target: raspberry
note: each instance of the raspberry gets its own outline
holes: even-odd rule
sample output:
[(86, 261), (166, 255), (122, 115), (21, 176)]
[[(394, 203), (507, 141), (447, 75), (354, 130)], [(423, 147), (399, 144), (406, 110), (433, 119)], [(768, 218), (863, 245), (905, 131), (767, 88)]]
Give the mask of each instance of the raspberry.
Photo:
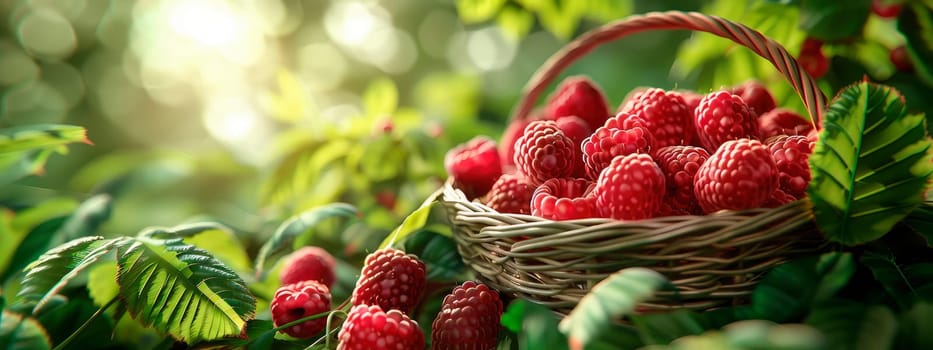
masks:
[(415, 256), (393, 248), (385, 248), (374, 252), (368, 255), (365, 260), (361, 275), (353, 291), (351, 301), (352, 305), (377, 305), (386, 310), (397, 309), (409, 314), (422, 298), (426, 281), (426, 265)]
[(568, 177), (574, 173), (578, 159), (573, 157), (577, 154), (572, 140), (563, 133), (554, 121), (533, 121), (526, 128), (523, 135), (516, 142), (515, 162), (519, 171), (523, 173), (532, 184), (536, 186), (551, 178)]
[(913, 64), (910, 59), (909, 53), (907, 51), (906, 46), (902, 45), (892, 49), (889, 53), (889, 59), (898, 71), (908, 72), (913, 70)]
[(778, 169), (779, 173), (779, 188), (796, 199), (803, 198), (806, 194), (806, 188), (810, 181), (811, 177), (808, 160), (815, 144), (805, 136), (792, 136), (782, 135), (768, 139), (766, 143)]
[(555, 178), (547, 181), (536, 188), (532, 197), (531, 210), (532, 215), (552, 220), (567, 220), (596, 217), (595, 198), (589, 192), (593, 183), (587, 179), (571, 178)]
[(502, 173), (502, 169), (498, 152), (495, 142), (486, 136), (476, 136), (471, 140), (448, 151), (445, 157), (445, 169), (454, 180), (455, 184), (471, 199), (482, 196), (487, 192)]
[[(635, 153), (650, 153), (654, 142), (652, 134), (643, 126), (633, 126), (627, 129), (621, 129), (604, 126), (598, 129), (582, 143), (583, 159), (586, 169), (586, 174), (591, 180), (599, 177), (601, 171), (617, 156)], [(627, 124), (640, 125), (642, 119), (635, 117), (630, 119), (628, 114), (620, 113), (621, 114), (607, 121), (606, 125), (623, 125)]]
[(709, 152), (715, 152), (721, 144), (727, 141), (742, 138), (758, 138), (758, 123), (756, 117), (742, 98), (727, 91), (718, 91), (704, 97), (697, 108), (694, 121), (700, 142)]
[[(572, 159), (580, 160), (582, 157), (581, 145), (584, 139), (585, 139), (592, 134), (592, 130), (583, 119), (573, 116), (567, 116), (559, 118), (555, 121), (559, 129), (568, 137), (573, 141), (575, 153)], [(585, 167), (582, 161), (575, 161), (575, 170), (572, 176), (577, 177), (581, 177), (585, 176)]]
[(704, 212), (709, 213), (724, 209), (733, 210), (740, 210), (761, 207), (770, 197), (773, 191), (778, 188), (778, 169), (767, 147), (759, 141), (750, 139), (728, 140), (700, 167), (694, 179), (694, 186), (695, 194)]
[(502, 135), (499, 145), (500, 160), (503, 166), (503, 167), (514, 166), (515, 143), (523, 134), (524, 130), (531, 121), (541, 119), (539, 118), (529, 118), (527, 119), (513, 119), (508, 125)]
[(871, 9), (873, 13), (882, 18), (897, 18), (902, 10), (902, 4), (887, 4), (891, 1), (881, 0), (872, 0), (871, 5)]
[[(300, 319), (330, 311), (331, 295), (329, 289), (324, 285), (314, 280), (307, 280), (296, 283), (284, 285), (276, 291), (270, 305), (271, 314), (275, 325), (280, 326)], [(286, 334), (298, 338), (310, 338), (321, 332), (326, 327), (326, 316), (312, 320), (307, 321), (281, 330)]]
[(621, 112), (639, 116), (646, 122), (646, 126), (654, 138), (653, 146), (658, 148), (673, 145), (681, 145), (688, 144), (692, 139), (694, 133), (692, 112), (688, 108), (684, 100), (677, 93), (667, 92), (658, 88), (652, 88), (635, 93), (621, 109)]
[(531, 212), (530, 204), (532, 195), (534, 188), (521, 174), (503, 174), (497, 181), (487, 195), (487, 206), (501, 213), (530, 214)]
[(768, 208), (775, 208), (785, 204), (793, 202), (797, 200), (795, 197), (785, 192), (779, 188), (774, 191), (766, 202), (761, 206)]
[(471, 281), (466, 281), (461, 285), (454, 288), (452, 292), (445, 297), (442, 303), (441, 310), (432, 323), (432, 349), (437, 350), (457, 349), (462, 350), (482, 350), (495, 349), (497, 345), (500, 320), (503, 310), (503, 305), (497, 293), (485, 285)]
[(774, 98), (764, 85), (757, 81), (753, 80), (749, 80), (744, 83), (733, 88), (732, 93), (741, 97), (749, 107), (753, 109), (755, 113), (755, 115), (760, 116), (776, 107), (776, 102)]
[(820, 78), (826, 74), (829, 68), (829, 60), (822, 51), (822, 42), (809, 38), (805, 40), (797, 59), (802, 68), (814, 78)]
[(282, 285), (291, 284), (307, 280), (311, 280), (319, 282), (329, 288), (333, 285), (335, 278), (335, 261), (333, 256), (328, 252), (322, 248), (311, 246), (306, 246), (292, 253), (281, 271), (279, 276)]
[(546, 112), (550, 119), (558, 119), (565, 116), (576, 116), (585, 121), (591, 129), (595, 128), (603, 124), (607, 118), (611, 115), (606, 98), (600, 88), (588, 78), (584, 76), (573, 76), (563, 80), (546, 104)]
[(702, 212), (694, 193), (694, 178), (701, 165), (709, 158), (709, 153), (703, 148), (692, 146), (669, 146), (660, 149), (654, 153), (654, 158), (660, 168), (665, 175), (665, 181), (667, 188), (664, 202), (668, 205), (669, 209), (661, 211), (673, 214), (679, 213), (690, 214), (701, 214)]
[(784, 108), (776, 108), (759, 116), (758, 120), (759, 128), (759, 136), (761, 140), (766, 140), (771, 137), (781, 135), (807, 135), (813, 128), (809, 121), (795, 112)]
[(398, 310), (385, 311), (377, 305), (356, 305), (350, 311), (347, 318), (344, 322), (338, 336), (339, 343), (337, 347), (338, 350), (367, 350), (390, 349), (424, 349), (425, 343), (424, 335), (417, 322)]
[(665, 192), (665, 177), (661, 170), (655, 162), (649, 155), (641, 153), (635, 153), (627, 155), (615, 157), (608, 166), (599, 176), (594, 190), (596, 198), (597, 208), (601, 216), (625, 220), (634, 220), (650, 218), (658, 214)]
[(692, 116), (696, 108), (699, 104), (704, 95), (698, 93), (693, 91), (685, 90), (676, 90), (671, 92), (679, 95), (684, 101), (687, 107)]

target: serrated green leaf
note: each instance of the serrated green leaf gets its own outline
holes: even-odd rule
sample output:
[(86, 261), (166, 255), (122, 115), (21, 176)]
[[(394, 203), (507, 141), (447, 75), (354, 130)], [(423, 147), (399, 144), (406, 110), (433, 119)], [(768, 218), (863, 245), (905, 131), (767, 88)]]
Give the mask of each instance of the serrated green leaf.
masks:
[(933, 35), (929, 34), (933, 32), (933, 8), (925, 7), (917, 2), (904, 7), (901, 14), (898, 19), (898, 28), (905, 38), (907, 50), (917, 76), (928, 86), (933, 86)]
[(50, 340), (45, 330), (39, 322), (32, 318), (27, 318), (15, 313), (10, 312), (3, 310), (0, 316), (0, 349), (7, 350), (36, 350), (51, 349)]
[(228, 226), (215, 222), (199, 222), (180, 225), (169, 228), (155, 227), (142, 230), (138, 236), (158, 239), (181, 238), (184, 242), (198, 247), (207, 251), (219, 260), (236, 271), (247, 272), (252, 265), (243, 245)]
[(326, 205), (317, 207), (290, 218), (281, 224), (276, 230), (268, 241), (261, 247), (255, 263), (255, 269), (257, 276), (263, 276), (265, 273), (265, 264), (266, 260), (275, 254), (280, 253), (294, 241), (299, 236), (313, 231), (316, 226), (328, 219), (341, 218), (355, 220), (359, 218), (361, 214), (354, 206), (344, 203), (333, 203)]
[(871, 0), (855, 0), (845, 1), (823, 0), (801, 0), (799, 26), (811, 36), (820, 40), (829, 41), (838, 40), (859, 35), (871, 11)]
[(752, 317), (778, 322), (785, 322), (801, 316), (810, 306), (815, 301), (821, 301), (832, 296), (847, 283), (855, 271), (854, 261), (851, 255), (847, 253), (828, 253), (818, 257), (806, 257), (777, 266), (765, 276), (752, 292), (750, 309)]
[(117, 263), (113, 261), (109, 261), (98, 264), (89, 270), (87, 284), (88, 294), (97, 306), (102, 307), (119, 295), (119, 286), (116, 280), (118, 269)]
[(860, 302), (838, 299), (815, 307), (809, 314), (804, 322), (819, 330), (826, 338), (829, 345), (828, 349), (855, 350), (887, 349), (891, 348), (897, 332), (897, 321), (891, 310), (883, 306), (877, 305), (867, 305)]
[(657, 291), (665, 287), (672, 287), (664, 276), (652, 270), (644, 268), (628, 268), (612, 274), (592, 288), (580, 301), (570, 314), (560, 324), (560, 331), (567, 335), (571, 349), (582, 349), (590, 342), (606, 330), (613, 319), (631, 313), (635, 308), (637, 304), (651, 297)]
[(844, 89), (832, 103), (823, 123), (824, 127), (809, 162), (812, 175), (807, 191), (812, 203), (816, 221), (824, 235), (831, 240), (849, 245), (857, 245), (880, 238), (923, 201), (923, 193), (933, 172), (933, 146), (926, 134), (923, 115), (906, 115), (901, 95), (890, 87), (863, 82)]
[(45, 124), (37, 124), (0, 129), (0, 154), (40, 148), (52, 148), (76, 142), (90, 143), (86, 136), (86, 130), (82, 127), (67, 125)]
[(203, 340), (211, 340), (240, 334), (247, 321), (253, 318), (256, 305), (255, 299), (249, 292), (244, 281), (234, 272), (203, 250), (184, 243), (179, 239), (158, 240), (139, 237), (133, 239), (118, 259), (119, 271), (117, 278), (121, 295), (130, 314), (145, 325), (150, 325), (190, 344)]
[(367, 115), (373, 117), (378, 116), (391, 115), (398, 108), (398, 90), (396, 84), (390, 78), (381, 78), (372, 81), (364, 92), (362, 97), (363, 101), (363, 107)]
[(79, 273), (90, 266), (109, 252), (125, 243), (125, 239), (119, 238), (106, 240), (100, 236), (95, 236), (76, 239), (52, 249), (45, 253), (36, 261), (26, 267), (26, 272), (18, 298), (22, 302), (33, 305), (31, 313), (36, 314), (40, 312), (47, 303)]
[(522, 299), (517, 299), (510, 304), (501, 319), (501, 324), (517, 335), (518, 348), (522, 350), (548, 349), (559, 350), (568, 348), (566, 337), (558, 329), (558, 320), (552, 311), (541, 305)]
[(457, 11), (459, 16), (464, 23), (476, 23), (485, 21), (494, 17), (506, 2), (505, 0), (457, 0), (456, 3)]
[(914, 301), (922, 296), (921, 291), (922, 287), (933, 285), (933, 263), (929, 262), (908, 263), (898, 262), (898, 257), (891, 254), (882, 254), (874, 252), (867, 252), (859, 259), (863, 265), (867, 266), (876, 279), (898, 305), (904, 309), (909, 308)]
[(933, 332), (929, 332), (929, 327), (933, 322), (933, 303), (927, 301), (915, 303), (907, 312), (901, 314), (899, 318), (899, 325), (895, 348), (900, 349), (929, 349), (933, 348)]

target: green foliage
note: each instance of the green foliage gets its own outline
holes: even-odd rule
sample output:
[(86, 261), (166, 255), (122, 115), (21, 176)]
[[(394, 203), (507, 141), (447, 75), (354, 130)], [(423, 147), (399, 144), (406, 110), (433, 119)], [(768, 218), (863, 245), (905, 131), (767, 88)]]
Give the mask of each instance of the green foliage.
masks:
[(560, 324), (560, 330), (566, 334), (570, 343), (571, 349), (583, 349), (588, 343), (597, 338), (599, 334), (608, 330), (608, 326), (614, 318), (630, 313), (635, 310), (636, 305), (654, 295), (654, 293), (669, 284), (666, 278), (655, 271), (643, 268), (627, 268), (611, 275), (592, 288), (588, 294), (581, 299), (579, 303), (574, 309)]
[(778, 322), (785, 322), (796, 319), (807, 312), (813, 304), (829, 299), (848, 283), (855, 271), (854, 261), (851, 255), (846, 253), (828, 253), (818, 257), (807, 257), (783, 264), (773, 269), (756, 287), (752, 293), (750, 309), (752, 318), (756, 318)]
[(900, 349), (924, 349), (933, 348), (933, 332), (929, 332), (929, 326), (933, 320), (933, 303), (926, 301), (914, 304), (914, 306), (906, 312), (900, 315), (898, 322), (899, 327), (896, 341), (895, 348)]
[(262, 246), (256, 259), (255, 270), (258, 276), (263, 276), (265, 273), (265, 261), (275, 254), (282, 252), (285, 248), (290, 246), (299, 236), (307, 234), (313, 234), (315, 227), (322, 223), (323, 221), (336, 218), (340, 218), (353, 220), (359, 217), (360, 213), (354, 206), (342, 203), (333, 203), (306, 211), (287, 220), (280, 225), (273, 234), (271, 238)]
[(880, 238), (923, 201), (922, 194), (933, 171), (931, 159), (931, 141), (927, 138), (923, 115), (907, 115), (900, 93), (889, 87), (867, 83), (860, 83), (847, 88), (839, 94), (826, 114), (820, 138), (810, 159), (812, 178), (808, 188), (816, 220), (822, 232), (831, 240), (850, 245), (860, 244)]
[(437, 225), (433, 225), (420, 230), (408, 236), (403, 242), (401, 249), (406, 252), (418, 256), (426, 265), (426, 278), (431, 281), (449, 281), (454, 282), (462, 279), (466, 271), (466, 266), (458, 253), (456, 244), (450, 236), (449, 227)]
[(930, 5), (924, 6), (918, 3), (912, 3), (904, 7), (903, 12), (898, 21), (898, 28), (903, 34), (906, 39), (906, 46), (912, 63), (918, 77), (929, 87), (933, 87), (933, 37), (930, 37), (929, 33), (933, 32), (933, 6)]
[(440, 192), (435, 192), (422, 206), (413, 212), (403, 220), (403, 222), (390, 233), (382, 242), (379, 246), (379, 249), (390, 247), (395, 243), (405, 238), (409, 235), (424, 227), (427, 222), (434, 204), (433, 197), (437, 196)]
[(518, 349), (524, 350), (541, 349), (568, 349), (566, 337), (562, 333), (557, 331), (558, 321), (554, 314), (546, 307), (524, 300), (517, 300), (509, 305), (502, 317), (501, 322), (505, 329), (517, 335)]
[(91, 143), (86, 137), (86, 130), (82, 127), (67, 125), (43, 124), (36, 124), (0, 129), (0, 186), (4, 186), (28, 175), (41, 173), (46, 162), (53, 153), (67, 153), (66, 145), (77, 142)]
[(808, 35), (821, 40), (828, 41), (838, 40), (856, 36), (860, 34), (870, 13), (871, 0), (834, 1), (830, 0), (801, 0), (799, 26), (808, 33)]
[(42, 326), (34, 319), (3, 310), (0, 316), (0, 349), (9, 350), (34, 350), (51, 349), (50, 342), (46, 333)]
[(867, 267), (877, 281), (897, 304), (903, 309), (909, 308), (914, 301), (920, 298), (924, 298), (928, 300), (933, 300), (933, 262), (919, 262), (913, 263), (899, 262), (897, 256), (889, 252), (885, 253), (870, 251), (864, 254), (860, 259), (861, 263)]
[(890, 309), (880, 305), (869, 305), (858, 302), (846, 300), (835, 300), (835, 301), (817, 306), (811, 311), (805, 322), (820, 331), (830, 345), (829, 349), (853, 349), (862, 350), (891, 348), (897, 332), (897, 321)]
[(805, 325), (793, 324), (774, 324), (766, 321), (754, 320), (736, 322), (718, 330), (709, 331), (700, 335), (690, 336), (678, 339), (666, 346), (650, 346), (641, 349), (646, 350), (760, 350), (807, 350), (824, 349), (825, 342), (822, 336), (814, 329)]
[(602, 23), (621, 18), (632, 13), (634, 8), (634, 2), (630, 0), (593, 0), (579, 1), (557, 0), (517, 0), (510, 2), (503, 0), (457, 0), (456, 5), (461, 20), (465, 23), (476, 23), (489, 21), (495, 18), (498, 25), (517, 39), (521, 39), (528, 31), (534, 16), (542, 26), (557, 37), (563, 40), (569, 40), (576, 32), (578, 27), (583, 20), (592, 20)]

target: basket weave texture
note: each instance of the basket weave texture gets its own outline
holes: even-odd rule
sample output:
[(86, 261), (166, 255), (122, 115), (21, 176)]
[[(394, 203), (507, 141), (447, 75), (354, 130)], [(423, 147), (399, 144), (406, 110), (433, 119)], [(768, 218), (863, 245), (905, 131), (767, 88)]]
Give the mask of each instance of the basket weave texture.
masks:
[[(481, 280), (503, 293), (540, 303), (559, 313), (567, 314), (595, 284), (618, 270), (631, 267), (646, 267), (662, 273), (678, 290), (659, 293), (652, 299), (640, 304), (638, 310), (648, 312), (679, 309), (704, 310), (746, 302), (755, 285), (765, 273), (775, 266), (797, 256), (821, 251), (827, 244), (813, 223), (809, 202), (805, 199), (778, 208), (720, 212), (702, 216), (673, 216), (633, 221), (624, 221), (600, 218), (563, 221), (554, 221), (528, 215), (499, 213), (477, 201), (472, 202), (449, 181), (444, 186), (440, 199), (454, 228), (454, 238), (462, 258)], [(772, 40), (745, 26), (725, 19), (693, 12), (688, 13), (672, 11), (633, 16), (594, 29), (568, 44), (549, 59), (529, 81), (512, 117), (517, 120), (527, 118), (537, 99), (565, 68), (600, 45), (634, 33), (652, 30), (682, 29), (706, 32), (729, 39), (750, 49), (770, 62), (790, 83), (803, 101), (815, 127), (819, 127), (826, 100), (814, 81), (785, 49)]]

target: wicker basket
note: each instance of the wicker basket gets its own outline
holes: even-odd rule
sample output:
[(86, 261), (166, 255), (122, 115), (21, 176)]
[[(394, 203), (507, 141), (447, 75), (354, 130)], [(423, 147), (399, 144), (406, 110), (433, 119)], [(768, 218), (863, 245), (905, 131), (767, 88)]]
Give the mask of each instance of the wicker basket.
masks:
[[(554, 221), (526, 215), (500, 213), (476, 201), (472, 202), (448, 181), (440, 198), (454, 227), (454, 235), (460, 255), (481, 280), (502, 292), (543, 304), (560, 313), (568, 313), (592, 286), (616, 271), (630, 267), (648, 267), (666, 276), (677, 288), (677, 292), (663, 292), (639, 306), (639, 310), (650, 312), (677, 309), (703, 310), (744, 303), (759, 279), (771, 268), (795, 256), (820, 251), (827, 245), (813, 223), (808, 200), (801, 200), (778, 208), (723, 212), (702, 216), (675, 216), (633, 221), (590, 219)], [(522, 98), (512, 118), (526, 118), (538, 98), (547, 87), (566, 67), (598, 46), (637, 32), (666, 29), (685, 29), (707, 32), (735, 41), (770, 61), (791, 84), (802, 99), (815, 126), (818, 127), (827, 101), (814, 81), (783, 47), (754, 30), (728, 20), (698, 13), (664, 12), (629, 17), (592, 30), (567, 45), (548, 60), (526, 86)]]

